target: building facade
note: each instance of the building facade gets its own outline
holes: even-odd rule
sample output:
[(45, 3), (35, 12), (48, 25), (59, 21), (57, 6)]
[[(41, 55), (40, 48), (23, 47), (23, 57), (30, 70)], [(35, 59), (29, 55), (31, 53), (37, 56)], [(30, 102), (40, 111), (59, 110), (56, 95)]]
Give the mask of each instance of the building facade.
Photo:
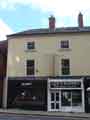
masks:
[(85, 98), (86, 94), (85, 94), (89, 86), (89, 84), (85, 89), (84, 82), (84, 81), (88, 81), (86, 79), (87, 77), (89, 82), (90, 70), (90, 57), (89, 53), (90, 49), (90, 27), (84, 27), (83, 24), (83, 15), (80, 13), (78, 16), (78, 27), (59, 28), (55, 28), (55, 17), (51, 16), (49, 19), (49, 28), (45, 29), (35, 29), (29, 30), (14, 34), (8, 36), (8, 44), (7, 67), (7, 73), (5, 82), (4, 87), (3, 103), (3, 107), (26, 107), (26, 106), (32, 109), (36, 110), (37, 108), (41, 110), (56, 111), (73, 111), (84, 112), (86, 111), (85, 104)]
[(0, 41), (0, 107), (2, 107), (3, 93), (3, 88), (4, 80), (6, 76), (6, 72), (7, 60), (7, 41)]

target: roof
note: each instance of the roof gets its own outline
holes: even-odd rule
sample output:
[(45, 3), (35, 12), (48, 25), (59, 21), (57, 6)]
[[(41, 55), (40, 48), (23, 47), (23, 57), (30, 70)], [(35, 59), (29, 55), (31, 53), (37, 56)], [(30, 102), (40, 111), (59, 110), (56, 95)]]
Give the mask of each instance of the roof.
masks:
[(62, 27), (64, 28), (56, 28), (55, 31), (51, 31), (47, 28), (43, 29), (45, 28), (37, 29), (32, 29), (20, 32), (12, 34), (7, 36), (8, 37), (13, 36), (11, 37), (16, 36), (30, 35), (35, 35), (48, 34), (55, 34), (59, 33), (57, 34), (62, 33), (75, 33), (86, 32), (90, 32), (90, 27), (81, 27), (83, 28), (77, 27), (64, 27), (66, 28)]

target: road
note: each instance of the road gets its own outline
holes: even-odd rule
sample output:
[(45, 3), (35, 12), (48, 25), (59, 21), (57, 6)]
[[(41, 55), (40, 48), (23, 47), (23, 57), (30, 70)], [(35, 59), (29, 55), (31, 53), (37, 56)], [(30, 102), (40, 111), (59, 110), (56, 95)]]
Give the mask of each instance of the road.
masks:
[(23, 115), (9, 114), (0, 114), (0, 120), (90, 120), (90, 119), (86, 118), (87, 119), (83, 118), (76, 118), (66, 117), (62, 117), (48, 116), (39, 116), (27, 115)]

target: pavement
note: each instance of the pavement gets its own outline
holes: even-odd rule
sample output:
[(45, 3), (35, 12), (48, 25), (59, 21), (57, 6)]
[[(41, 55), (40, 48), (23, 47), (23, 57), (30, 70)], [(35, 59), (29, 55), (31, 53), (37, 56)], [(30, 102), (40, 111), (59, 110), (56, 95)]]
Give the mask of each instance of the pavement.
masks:
[(90, 119), (90, 113), (80, 113), (68, 112), (70, 113), (66, 112), (55, 112), (41, 111), (35, 111), (20, 109), (0, 109), (0, 114), (11, 114), (24, 115), (34, 115), (38, 116), (36, 115), (45, 116), (52, 116), (57, 117), (55, 116), (60, 117), (66, 117), (79, 118), (83, 118), (88, 119), (86, 118)]

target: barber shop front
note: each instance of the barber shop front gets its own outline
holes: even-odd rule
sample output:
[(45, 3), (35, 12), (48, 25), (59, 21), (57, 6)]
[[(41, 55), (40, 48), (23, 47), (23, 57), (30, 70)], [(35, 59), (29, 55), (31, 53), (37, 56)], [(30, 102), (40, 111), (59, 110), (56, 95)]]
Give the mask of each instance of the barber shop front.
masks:
[(48, 111), (55, 111), (70, 112), (85, 112), (84, 99), (84, 91), (83, 80), (81, 79), (71, 79), (73, 80), (67, 79), (64, 80), (60, 79), (49, 79), (48, 82)]

